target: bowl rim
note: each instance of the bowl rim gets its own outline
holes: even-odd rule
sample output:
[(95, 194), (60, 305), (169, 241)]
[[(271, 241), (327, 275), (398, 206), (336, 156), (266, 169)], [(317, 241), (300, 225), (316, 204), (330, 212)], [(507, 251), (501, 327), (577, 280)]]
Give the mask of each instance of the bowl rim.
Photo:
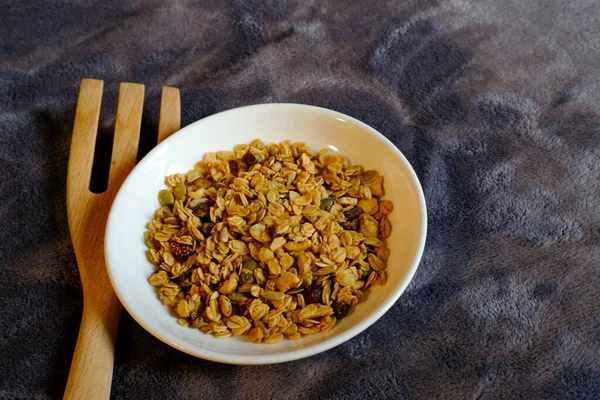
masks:
[[(105, 227), (104, 254), (106, 267), (111, 284), (120, 302), (134, 320), (153, 336), (166, 344), (192, 356), (211, 361), (222, 363), (238, 365), (258, 365), (282, 363), (309, 357), (329, 350), (351, 339), (364, 331), (380, 319), (394, 305), (413, 279), (422, 257), (427, 237), (427, 212), (425, 199), (422, 186), (412, 166), (398, 148), (386, 137), (378, 131), (365, 123), (353, 117), (331, 109), (311, 105), (295, 103), (261, 103), (228, 109), (197, 120), (182, 128), (158, 144), (143, 157), (129, 173), (116, 194), (110, 209)], [(123, 189), (132, 178), (133, 172), (167, 145), (183, 132), (194, 129), (208, 120), (214, 119), (237, 113), (244, 110), (271, 108), (295, 108), (311, 112), (317, 112), (354, 123), (382, 140), (385, 145), (389, 146), (405, 166), (415, 188), (421, 215), (421, 237), (419, 238), (417, 251), (408, 271), (406, 279), (395, 289), (392, 297), (373, 313), (363, 318), (350, 328), (339, 334), (311, 346), (274, 354), (248, 355), (225, 354), (211, 349), (205, 348), (200, 351), (193, 350), (172, 341), (168, 336), (160, 333), (140, 318), (131, 305), (126, 302), (113, 275), (108, 250), (108, 241), (113, 214), (117, 201), (123, 194)]]

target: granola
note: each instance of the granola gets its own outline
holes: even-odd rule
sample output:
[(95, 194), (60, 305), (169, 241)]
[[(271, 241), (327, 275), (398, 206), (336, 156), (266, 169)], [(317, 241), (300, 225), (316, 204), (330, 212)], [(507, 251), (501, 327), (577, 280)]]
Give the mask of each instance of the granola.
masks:
[(325, 149), (315, 153), (304, 143), (280, 142), (267, 145), (256, 139), (252, 144), (239, 144), (234, 151), (209, 152), (188, 174), (177, 174), (165, 177), (166, 189), (160, 191), (158, 197), (160, 205), (144, 236), (148, 249), (148, 258), (156, 267), (148, 282), (157, 289), (158, 298), (175, 312), (180, 325), (196, 328), (217, 338), (246, 335), (253, 343), (275, 343), (284, 338), (296, 340), (303, 336), (330, 330), (363, 298), (363, 293), (368, 287), (386, 284), (386, 265), (390, 252), (385, 241), (392, 231), (388, 216), (393, 210), (393, 203), (384, 199), (384, 178), (376, 171), (349, 164), (346, 159)]

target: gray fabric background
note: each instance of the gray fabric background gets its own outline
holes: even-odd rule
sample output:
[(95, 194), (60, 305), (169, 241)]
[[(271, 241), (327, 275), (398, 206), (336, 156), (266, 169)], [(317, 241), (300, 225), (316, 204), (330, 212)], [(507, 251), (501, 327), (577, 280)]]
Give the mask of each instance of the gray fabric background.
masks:
[(424, 257), (415, 279), (396, 305), (377, 324), (347, 343), (313, 358), (275, 366), (241, 367), (216, 364), (191, 357), (160, 343), (124, 314), (119, 332), (112, 395), (115, 399), (217, 398), (222, 399), (519, 399), (600, 399), (600, 214), (599, 210), (600, 146), (600, 4), (594, 0), (566, 1), (423, 0), (407, 1), (183, 1), (22, 0), (0, 2), (0, 305), (0, 399), (60, 398), (65, 385), (82, 309), (82, 295), (65, 212), (65, 185), (68, 153), (78, 85), (83, 76), (106, 80), (102, 135), (112, 130), (118, 81), (132, 81), (147, 84), (144, 135), (156, 135), (160, 87), (165, 84), (182, 88), (183, 124), (232, 107), (265, 102), (297, 102), (329, 107), (363, 120), (390, 138), (414, 165), (427, 197), (430, 229)]

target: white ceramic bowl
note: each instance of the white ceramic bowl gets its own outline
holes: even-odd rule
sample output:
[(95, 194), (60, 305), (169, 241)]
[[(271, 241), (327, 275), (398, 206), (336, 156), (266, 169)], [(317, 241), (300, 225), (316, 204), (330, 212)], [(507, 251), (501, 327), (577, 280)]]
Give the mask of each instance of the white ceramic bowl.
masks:
[[(266, 364), (290, 361), (323, 352), (348, 340), (375, 323), (395, 302), (410, 282), (420, 261), (426, 237), (426, 209), (422, 189), (413, 170), (405, 158), (394, 145), (374, 129), (355, 119), (340, 113), (317, 107), (293, 104), (264, 104), (229, 110), (198, 121), (182, 129), (152, 150), (133, 170), (117, 194), (109, 216), (106, 231), (105, 251), (108, 270), (115, 291), (125, 308), (139, 324), (160, 340), (188, 354), (214, 361), (235, 364)], [(143, 233), (158, 206), (157, 192), (164, 187), (164, 176), (189, 171), (207, 151), (231, 150), (237, 144), (250, 142), (259, 137), (266, 143), (286, 140), (303, 141), (314, 150), (329, 148), (349, 158), (350, 162), (379, 171), (385, 178), (386, 199), (393, 200), (394, 210), (390, 217), (392, 233), (388, 241), (391, 252), (388, 264), (388, 280), (386, 286), (373, 288), (365, 301), (357, 306), (352, 313), (340, 321), (331, 331), (304, 337), (297, 341), (285, 340), (269, 345), (255, 345), (239, 337), (216, 339), (195, 329), (180, 327), (167, 308), (157, 298), (155, 289), (149, 285), (147, 280), (153, 271), (153, 265), (147, 260)]]

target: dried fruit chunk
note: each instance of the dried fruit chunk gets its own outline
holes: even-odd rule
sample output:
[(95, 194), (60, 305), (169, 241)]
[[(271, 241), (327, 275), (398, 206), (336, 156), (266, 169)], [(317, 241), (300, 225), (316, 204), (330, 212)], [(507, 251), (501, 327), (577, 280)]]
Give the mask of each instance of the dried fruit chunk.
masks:
[(341, 303), (337, 302), (332, 305), (332, 310), (333, 308), (334, 315), (337, 319), (341, 319), (347, 316), (349, 309), (349, 305), (345, 303)]
[(193, 252), (193, 247), (190, 245), (184, 245), (177, 242), (169, 242), (169, 248), (174, 257), (181, 260), (186, 257)]
[(322, 294), (322, 289), (321, 285), (320, 285), (315, 282), (316, 283), (312, 283), (309, 287), (304, 290), (303, 295), (304, 301), (306, 305), (317, 303), (320, 301)]
[(242, 158), (242, 161), (246, 164), (250, 166), (255, 164), (257, 161), (256, 157), (251, 153), (250, 152), (246, 152)]

